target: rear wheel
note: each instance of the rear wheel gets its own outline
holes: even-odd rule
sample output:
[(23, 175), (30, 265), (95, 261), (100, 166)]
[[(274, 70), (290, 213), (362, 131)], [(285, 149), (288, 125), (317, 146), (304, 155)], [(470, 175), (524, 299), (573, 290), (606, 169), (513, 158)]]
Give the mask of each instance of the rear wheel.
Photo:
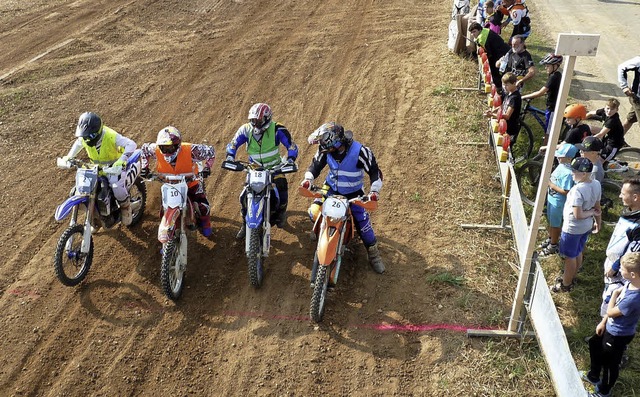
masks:
[(164, 243), (161, 266), (161, 284), (164, 292), (167, 297), (174, 301), (180, 298), (182, 293), (185, 267), (180, 260), (180, 243), (179, 234), (176, 232), (176, 237), (165, 244)]
[(511, 147), (512, 156), (515, 164), (525, 161), (530, 157), (533, 150), (534, 142), (534, 137), (531, 128), (523, 120), (519, 123), (521, 124), (519, 132), (515, 143)]
[(89, 250), (86, 254), (81, 252), (84, 235), (84, 225), (77, 224), (64, 231), (59, 240), (56, 249), (54, 257), (54, 267), (56, 275), (63, 285), (70, 286), (74, 286), (80, 283), (86, 276), (92, 264), (93, 250), (93, 242), (90, 236), (90, 241)]
[(542, 162), (536, 161), (528, 161), (519, 168), (516, 174), (516, 179), (519, 187), (522, 200), (526, 205), (532, 206), (534, 205), (542, 171)]
[(252, 229), (248, 229), (249, 233), (248, 238), (250, 239), (249, 246), (249, 251), (247, 255), (249, 277), (251, 285), (256, 288), (260, 287), (262, 284), (264, 273), (262, 251), (262, 227)]
[(310, 317), (315, 322), (321, 322), (323, 317), (328, 286), (328, 272), (329, 266), (319, 266), (317, 270), (310, 306)]
[(608, 225), (615, 225), (617, 222), (621, 214), (624, 207), (620, 198), (621, 187), (618, 183), (608, 180), (603, 180), (601, 185), (602, 189), (601, 203), (602, 215), (602, 222)]

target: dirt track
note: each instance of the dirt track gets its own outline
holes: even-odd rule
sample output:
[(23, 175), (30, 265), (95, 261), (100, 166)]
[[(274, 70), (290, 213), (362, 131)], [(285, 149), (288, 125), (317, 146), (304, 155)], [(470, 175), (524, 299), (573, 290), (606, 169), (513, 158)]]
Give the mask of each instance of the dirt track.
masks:
[[(454, 393), (489, 395), (496, 383), (504, 390), (534, 390), (548, 395), (550, 385), (505, 376), (477, 378), (485, 352), (483, 344), (454, 331), (432, 331), (411, 326), (429, 324), (503, 326), (514, 291), (495, 282), (514, 282), (503, 252), (509, 251), (502, 234), (460, 233), (460, 222), (496, 222), (499, 202), (489, 207), (478, 206), (500, 196), (498, 185), (490, 179), (495, 169), (487, 150), (453, 145), (456, 141), (472, 140), (465, 125), (453, 125), (448, 113), (471, 102), (461, 93), (451, 109), (433, 92), (444, 84), (474, 84), (454, 75), (444, 36), (449, 15), (440, 1), (180, 1), (176, 0), (48, 1), (5, 1), (0, 7), (0, 75), (10, 74), (0, 82), (0, 157), (5, 165), (0, 177), (2, 211), (0, 296), (0, 395), (447, 395)], [(309, 273), (314, 247), (306, 233), (310, 226), (304, 214), (308, 203), (292, 191), (288, 227), (275, 231), (265, 285), (258, 291), (249, 286), (242, 246), (233, 237), (238, 227), (241, 178), (216, 167), (206, 186), (214, 213), (214, 235), (208, 240), (194, 234), (190, 241), (187, 289), (178, 305), (165, 299), (159, 287), (159, 244), (156, 239), (159, 186), (154, 185), (143, 225), (99, 232), (95, 237), (94, 264), (86, 281), (78, 288), (65, 288), (53, 277), (52, 258), (57, 239), (65, 226), (51, 219), (56, 205), (68, 194), (74, 175), (55, 168), (55, 158), (67, 152), (78, 115), (87, 109), (100, 113), (106, 124), (141, 143), (152, 140), (160, 128), (173, 123), (193, 142), (209, 142), (220, 154), (252, 104), (267, 101), (275, 111), (275, 119), (288, 126), (301, 148), (300, 167), (305, 169), (315, 151), (305, 143), (306, 136), (324, 121), (337, 120), (355, 131), (356, 137), (372, 148), (385, 174), (381, 208), (373, 217), (389, 272), (380, 277), (370, 270), (360, 245), (330, 298), (324, 324), (316, 327), (308, 321)], [(444, 272), (465, 276), (468, 284), (461, 290), (426, 278)], [(394, 331), (380, 329), (389, 324), (406, 327)], [(300, 173), (289, 178), (294, 185), (303, 178)]]

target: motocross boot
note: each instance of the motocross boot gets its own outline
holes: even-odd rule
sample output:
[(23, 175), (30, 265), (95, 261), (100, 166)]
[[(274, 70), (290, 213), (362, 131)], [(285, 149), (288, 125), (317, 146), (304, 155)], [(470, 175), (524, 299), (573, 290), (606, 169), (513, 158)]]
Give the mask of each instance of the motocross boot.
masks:
[(385, 272), (385, 267), (379, 252), (378, 248), (377, 243), (369, 247), (367, 247), (367, 251), (370, 264), (373, 269), (376, 273), (381, 274)]
[(200, 216), (200, 220), (201, 232), (203, 236), (208, 237), (211, 235), (212, 231), (210, 219), (210, 215), (202, 215), (204, 216)]
[(133, 219), (132, 218), (132, 214), (130, 202), (130, 201), (128, 197), (125, 201), (119, 202), (121, 214), (121, 220), (124, 225), (127, 226), (131, 225)]

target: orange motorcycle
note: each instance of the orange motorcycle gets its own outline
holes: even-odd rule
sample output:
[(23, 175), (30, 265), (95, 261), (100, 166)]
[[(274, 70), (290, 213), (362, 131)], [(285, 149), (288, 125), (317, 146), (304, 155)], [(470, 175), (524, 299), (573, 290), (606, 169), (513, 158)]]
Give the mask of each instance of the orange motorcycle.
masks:
[(324, 312), (325, 302), (328, 286), (336, 286), (344, 253), (347, 245), (355, 235), (356, 231), (350, 208), (350, 203), (362, 207), (368, 211), (376, 210), (378, 205), (377, 201), (368, 200), (367, 196), (358, 197), (350, 199), (340, 195), (327, 196), (323, 190), (314, 186), (307, 188), (300, 186), (298, 190), (302, 196), (310, 198), (324, 198), (321, 211), (313, 226), (313, 231), (317, 238), (317, 245), (312, 269), (311, 280), (313, 291), (310, 306), (310, 315), (313, 321), (321, 322)]

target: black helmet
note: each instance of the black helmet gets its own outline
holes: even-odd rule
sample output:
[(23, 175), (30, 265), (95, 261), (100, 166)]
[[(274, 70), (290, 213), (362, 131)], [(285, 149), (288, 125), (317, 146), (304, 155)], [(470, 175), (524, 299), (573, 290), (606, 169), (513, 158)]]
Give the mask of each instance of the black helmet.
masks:
[(538, 63), (541, 65), (547, 65), (545, 64), (552, 65), (561, 64), (563, 60), (563, 58), (561, 55), (557, 55), (553, 53), (549, 53)]
[(90, 146), (95, 146), (100, 138), (102, 131), (102, 122), (99, 116), (92, 112), (84, 112), (79, 118), (77, 126), (74, 136), (83, 138), (85, 142)]
[(329, 152), (342, 146), (345, 142), (345, 135), (344, 128), (340, 125), (334, 122), (329, 122), (320, 126), (316, 131), (320, 137), (319, 141), (320, 151), (323, 152)]

